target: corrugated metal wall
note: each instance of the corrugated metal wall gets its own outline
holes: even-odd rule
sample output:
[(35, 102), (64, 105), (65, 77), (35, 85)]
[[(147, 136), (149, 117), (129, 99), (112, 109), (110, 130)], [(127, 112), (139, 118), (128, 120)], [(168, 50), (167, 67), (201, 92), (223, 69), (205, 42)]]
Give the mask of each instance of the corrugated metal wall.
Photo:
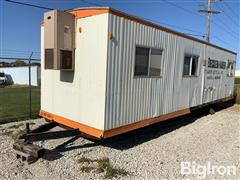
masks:
[[(209, 56), (213, 56), (212, 58), (224, 57), (229, 55), (229, 53), (207, 47), (206, 45), (171, 34), (124, 18), (109, 14), (109, 32), (112, 32), (114, 38), (108, 42), (107, 78), (106, 93), (105, 126), (106, 130), (133, 123), (137, 121), (153, 117), (202, 104), (203, 80), (204, 82), (203, 74), (204, 70), (201, 62)], [(135, 49), (136, 45), (140, 45), (150, 47), (159, 48), (163, 50), (162, 65), (162, 78), (134, 77)], [(198, 77), (183, 78), (183, 62), (185, 53), (194, 54), (200, 56)]]

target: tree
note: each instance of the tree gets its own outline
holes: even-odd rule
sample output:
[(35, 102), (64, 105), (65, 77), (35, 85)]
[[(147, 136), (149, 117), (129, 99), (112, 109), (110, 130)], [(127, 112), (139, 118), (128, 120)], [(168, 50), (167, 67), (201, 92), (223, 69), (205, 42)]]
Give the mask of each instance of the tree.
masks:
[(18, 66), (16, 67), (21, 66), (27, 66), (27, 63), (23, 62), (25, 61), (19, 60), (15, 60), (17, 61), (13, 62), (14, 66)]

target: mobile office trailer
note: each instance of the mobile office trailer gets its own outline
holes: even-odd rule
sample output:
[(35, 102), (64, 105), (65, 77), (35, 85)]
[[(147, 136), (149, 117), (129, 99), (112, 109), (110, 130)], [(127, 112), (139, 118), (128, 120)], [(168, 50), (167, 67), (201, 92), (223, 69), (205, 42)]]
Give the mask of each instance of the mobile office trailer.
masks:
[(77, 128), (84, 133), (100, 138), (107, 138), (168, 119), (189, 113), (191, 108), (221, 100), (225, 101), (233, 97), (234, 79), (234, 73), (236, 58), (236, 53), (206, 42), (169, 29), (113, 9), (100, 7), (102, 8), (87, 8), (71, 10), (67, 12), (59, 11), (52, 11), (45, 13), (43, 23), (41, 27), (41, 51), (42, 67), (41, 106), (40, 115), (45, 118), (73, 128)]

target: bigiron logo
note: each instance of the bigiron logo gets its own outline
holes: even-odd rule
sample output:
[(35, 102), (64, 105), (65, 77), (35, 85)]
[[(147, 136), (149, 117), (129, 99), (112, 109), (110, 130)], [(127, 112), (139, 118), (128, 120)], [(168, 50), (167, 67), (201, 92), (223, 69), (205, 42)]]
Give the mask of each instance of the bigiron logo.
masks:
[(237, 170), (236, 166), (232, 165), (227, 166), (221, 165), (212, 164), (211, 162), (208, 162), (204, 164), (198, 164), (194, 161), (192, 162), (184, 161), (186, 162), (181, 162), (181, 174), (184, 175), (196, 175), (196, 177), (200, 179), (204, 179), (207, 175), (213, 175), (228, 176), (229, 178), (235, 176), (236, 176), (236, 172)]

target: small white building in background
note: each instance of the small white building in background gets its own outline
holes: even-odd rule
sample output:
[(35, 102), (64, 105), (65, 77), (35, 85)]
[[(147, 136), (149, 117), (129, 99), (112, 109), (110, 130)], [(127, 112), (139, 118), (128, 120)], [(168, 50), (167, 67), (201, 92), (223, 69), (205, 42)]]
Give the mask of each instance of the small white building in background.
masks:
[[(28, 66), (23, 66), (21, 67), (0, 67), (0, 72), (4, 72), (6, 75), (10, 75), (12, 78), (14, 84), (19, 85), (28, 85), (29, 83), (29, 71)], [(35, 86), (39, 86), (41, 82), (41, 76), (40, 67), (38, 66), (32, 66), (31, 69), (31, 85)]]
[(236, 70), (235, 73), (235, 77), (240, 77), (240, 70)]

